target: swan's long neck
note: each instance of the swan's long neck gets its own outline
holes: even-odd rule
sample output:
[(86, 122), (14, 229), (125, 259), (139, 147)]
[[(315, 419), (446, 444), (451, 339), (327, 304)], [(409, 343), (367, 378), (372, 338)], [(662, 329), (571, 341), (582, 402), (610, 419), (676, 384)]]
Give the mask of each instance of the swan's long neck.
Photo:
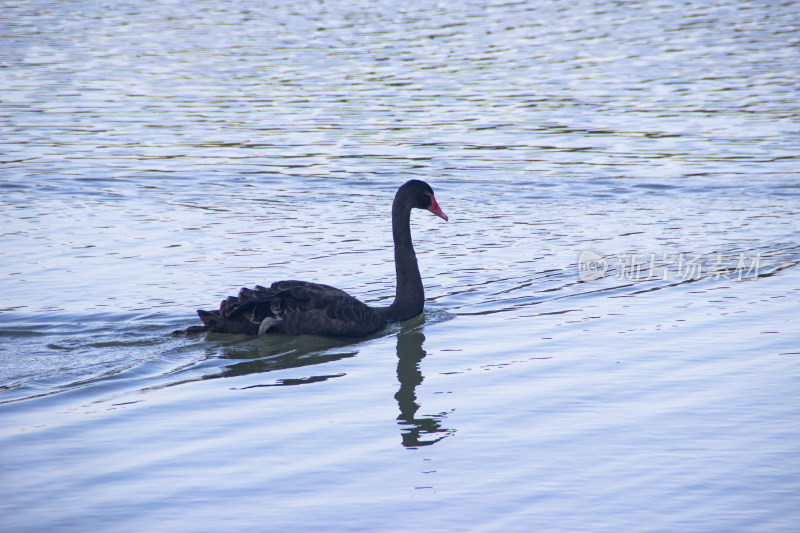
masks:
[(394, 254), (397, 280), (395, 300), (389, 308), (394, 320), (405, 320), (418, 315), (424, 310), (424, 290), (410, 232), (410, 216), (411, 208), (403, 203), (401, 199), (396, 197), (392, 207), (392, 225), (394, 245)]

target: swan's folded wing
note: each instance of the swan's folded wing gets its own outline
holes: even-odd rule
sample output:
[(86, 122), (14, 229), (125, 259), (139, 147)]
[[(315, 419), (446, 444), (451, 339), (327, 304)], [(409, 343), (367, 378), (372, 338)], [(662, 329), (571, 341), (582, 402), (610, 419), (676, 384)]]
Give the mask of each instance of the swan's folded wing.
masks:
[(276, 290), (271, 303), (271, 311), (283, 324), (281, 329), (288, 334), (310, 334), (332, 336), (355, 337), (367, 335), (382, 327), (385, 321), (376, 311), (344, 291), (327, 285), (307, 282), (286, 281), (273, 283), (271, 289)]
[(371, 308), (342, 290), (323, 284), (291, 280), (274, 282), (269, 288), (258, 286), (252, 289), (242, 288), (237, 296), (231, 296), (222, 301), (218, 311), (198, 311), (199, 316), (210, 331), (257, 334), (264, 319), (271, 319), (270, 331), (296, 335), (305, 334), (344, 337), (358, 337), (371, 334), (385, 325), (387, 319), (381, 311)]

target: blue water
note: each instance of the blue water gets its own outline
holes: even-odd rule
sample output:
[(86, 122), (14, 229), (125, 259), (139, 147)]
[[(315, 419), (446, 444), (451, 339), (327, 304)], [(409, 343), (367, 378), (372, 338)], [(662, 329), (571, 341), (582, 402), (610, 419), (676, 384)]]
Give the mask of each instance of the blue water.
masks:
[[(60, 3), (35, 1), (2, 7), (0, 35), (0, 531), (313, 531), (794, 532), (800, 518), (800, 98), (800, 27), (793, 3), (605, 3), (581, 2), (293, 3), (199, 2)], [(414, 212), (412, 229), (427, 296), (425, 314), (358, 342), (308, 337), (172, 336), (171, 331), (199, 323), (193, 310), (212, 307), (240, 287), (298, 278), (335, 285), (370, 303), (385, 304), (395, 293), (389, 213), (394, 190), (411, 177), (429, 182), (450, 221)]]

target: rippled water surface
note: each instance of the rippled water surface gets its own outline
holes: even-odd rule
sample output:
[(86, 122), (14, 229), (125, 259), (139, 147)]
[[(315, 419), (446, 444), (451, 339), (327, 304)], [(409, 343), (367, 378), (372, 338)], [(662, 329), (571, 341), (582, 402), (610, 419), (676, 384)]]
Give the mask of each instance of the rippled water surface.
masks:
[[(138, 531), (796, 531), (800, 518), (800, 69), (798, 6), (792, 2), (323, 2), (3, 2), (0, 48), (0, 531)], [(212, 307), (240, 287), (293, 278), (329, 283), (372, 303), (386, 304), (395, 291), (389, 213), (394, 190), (410, 177), (430, 182), (450, 222), (416, 211), (411, 226), (428, 298), (424, 315), (357, 342), (309, 337), (172, 336), (171, 331), (197, 323), (194, 309)]]

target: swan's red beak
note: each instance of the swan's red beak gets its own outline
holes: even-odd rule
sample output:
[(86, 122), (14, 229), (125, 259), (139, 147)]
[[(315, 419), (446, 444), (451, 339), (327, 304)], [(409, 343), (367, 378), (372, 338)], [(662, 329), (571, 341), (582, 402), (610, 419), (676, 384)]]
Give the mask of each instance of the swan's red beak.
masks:
[(438, 204), (433, 194), (430, 195), (431, 203), (428, 209), (429, 211), (447, 221), (448, 217), (441, 209)]

